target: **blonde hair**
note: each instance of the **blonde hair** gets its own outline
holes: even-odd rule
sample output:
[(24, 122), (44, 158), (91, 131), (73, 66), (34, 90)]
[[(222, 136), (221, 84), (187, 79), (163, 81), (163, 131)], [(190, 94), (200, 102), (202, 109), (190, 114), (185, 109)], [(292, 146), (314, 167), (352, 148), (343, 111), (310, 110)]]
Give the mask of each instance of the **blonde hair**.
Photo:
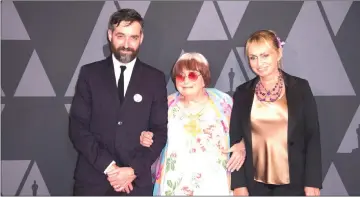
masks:
[[(269, 30), (260, 30), (251, 34), (249, 38), (247, 40), (245, 46), (245, 54), (247, 58), (249, 56), (248, 51), (249, 45), (253, 43), (262, 43), (266, 44), (272, 48), (276, 51), (279, 51), (280, 48), (282, 48), (282, 44), (280, 40), (276, 34), (275, 31)], [(278, 65), (281, 69), (282, 65), (281, 60), (279, 60), (279, 65)]]

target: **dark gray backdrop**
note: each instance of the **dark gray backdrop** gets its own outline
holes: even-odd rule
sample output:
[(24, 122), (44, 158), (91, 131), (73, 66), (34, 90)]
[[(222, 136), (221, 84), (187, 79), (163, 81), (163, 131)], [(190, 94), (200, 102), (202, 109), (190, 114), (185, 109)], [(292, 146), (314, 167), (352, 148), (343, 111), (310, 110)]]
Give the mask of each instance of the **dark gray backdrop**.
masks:
[[(360, 99), (360, 67), (359, 63), (360, 29), (360, 2), (344, 1), (194, 1), (42, 1), (14, 1), (6, 0), (1, 2), (1, 81), (2, 95), (1, 132), (2, 186), (1, 191), (3, 195), (33, 195), (33, 190), (37, 191), (36, 195), (71, 195), (72, 179), (76, 155), (67, 135), (68, 113), (79, 68), (84, 64), (102, 59), (109, 54), (106, 44), (106, 31), (108, 16), (118, 8), (130, 7), (137, 9), (145, 18), (145, 36), (140, 56), (142, 60), (160, 69), (169, 74), (172, 65), (182, 52), (195, 51), (201, 52), (208, 58), (211, 65), (212, 82), (211, 86), (231, 94), (235, 87), (254, 77), (247, 64), (243, 54), (245, 40), (251, 32), (261, 29), (271, 29), (276, 31), (281, 38), (287, 42), (284, 49), (284, 70), (292, 74), (308, 79), (317, 100), (322, 134), (324, 187), (322, 195), (360, 195), (360, 153), (359, 149)], [(169, 93), (174, 92), (174, 86), (169, 79), (168, 88)], [(228, 74), (232, 70), (236, 77), (231, 81)]]

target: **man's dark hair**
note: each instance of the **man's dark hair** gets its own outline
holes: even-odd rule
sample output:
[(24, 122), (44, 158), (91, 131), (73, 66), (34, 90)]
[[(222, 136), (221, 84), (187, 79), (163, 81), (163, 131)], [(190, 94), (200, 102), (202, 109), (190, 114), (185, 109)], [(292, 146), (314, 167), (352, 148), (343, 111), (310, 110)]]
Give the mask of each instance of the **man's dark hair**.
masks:
[(140, 24), (143, 29), (143, 19), (142, 17), (136, 10), (132, 9), (120, 9), (112, 14), (109, 21), (108, 25), (108, 29), (112, 31), (123, 21), (130, 22), (129, 24), (131, 24), (135, 21), (140, 23)]

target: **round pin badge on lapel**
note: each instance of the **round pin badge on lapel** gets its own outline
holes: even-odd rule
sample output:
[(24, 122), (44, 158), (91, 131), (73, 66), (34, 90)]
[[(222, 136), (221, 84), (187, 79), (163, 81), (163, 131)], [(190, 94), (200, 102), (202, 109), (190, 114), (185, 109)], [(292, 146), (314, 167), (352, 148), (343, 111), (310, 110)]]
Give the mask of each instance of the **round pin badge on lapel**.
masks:
[(142, 96), (139, 94), (135, 94), (133, 98), (135, 102), (141, 102), (142, 100)]

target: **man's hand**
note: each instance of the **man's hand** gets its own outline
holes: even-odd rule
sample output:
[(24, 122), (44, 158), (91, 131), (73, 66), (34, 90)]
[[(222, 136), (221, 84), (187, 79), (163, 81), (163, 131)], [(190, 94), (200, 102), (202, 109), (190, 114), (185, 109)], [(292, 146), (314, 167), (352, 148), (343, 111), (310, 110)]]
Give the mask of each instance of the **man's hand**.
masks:
[(134, 175), (134, 171), (132, 168), (128, 167), (119, 167), (115, 165), (110, 168), (110, 169), (107, 173), (108, 177), (108, 181), (109, 181), (112, 187), (114, 187), (114, 190), (118, 192), (123, 191), (130, 193), (130, 190), (131, 192), (133, 188), (131, 182), (137, 177)]
[(143, 131), (140, 136), (140, 144), (145, 147), (150, 147), (152, 145), (153, 141), (153, 133), (149, 131)]
[(135, 175), (131, 175), (130, 177), (129, 175), (129, 179), (127, 179), (124, 185), (125, 186), (117, 186), (119, 185), (113, 186), (115, 191), (120, 192), (125, 191), (128, 195), (133, 189), (132, 181), (137, 177)]
[(238, 171), (241, 167), (243, 164), (245, 160), (246, 153), (245, 149), (245, 145), (243, 141), (233, 145), (230, 149), (222, 151), (226, 154), (232, 152), (232, 153), (231, 157), (227, 163), (226, 168), (227, 166), (228, 171), (232, 172), (236, 170)]
[(319, 188), (309, 187), (305, 187), (304, 189), (306, 197), (307, 196), (320, 196), (320, 190)]
[(247, 188), (248, 187), (239, 187), (241, 188), (236, 188), (233, 193), (234, 196), (249, 196), (249, 194)]

